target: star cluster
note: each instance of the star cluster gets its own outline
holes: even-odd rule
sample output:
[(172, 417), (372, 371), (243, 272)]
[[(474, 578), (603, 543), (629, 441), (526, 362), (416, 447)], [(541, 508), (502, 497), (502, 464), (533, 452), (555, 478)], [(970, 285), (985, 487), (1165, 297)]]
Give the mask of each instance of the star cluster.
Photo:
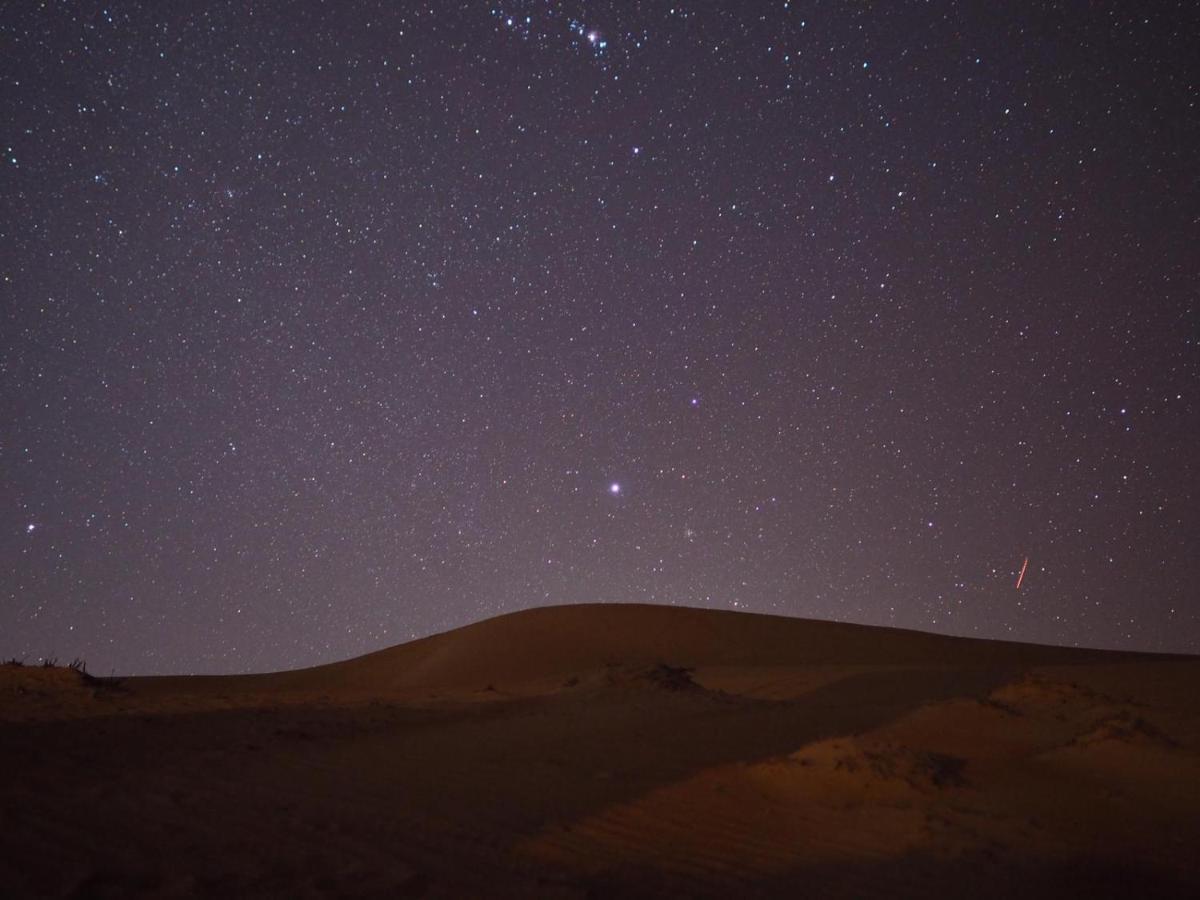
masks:
[(909, 627), (975, 636), (1154, 650), (1199, 651), (1200, 253), (1195, 148), (1200, 145), (1194, 5), (1095, 4), (565, 3), (17, 3), (0, 18), (0, 247), (0, 568), (0, 654), (84, 656), (96, 671), (215, 672), (316, 665), (530, 605), (591, 601), (687, 604)]

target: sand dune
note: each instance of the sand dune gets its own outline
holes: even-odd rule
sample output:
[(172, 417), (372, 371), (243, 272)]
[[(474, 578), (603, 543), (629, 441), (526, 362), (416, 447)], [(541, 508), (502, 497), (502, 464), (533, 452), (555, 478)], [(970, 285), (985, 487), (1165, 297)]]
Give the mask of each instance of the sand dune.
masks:
[(988, 642), (861, 626), (658, 606), (578, 606), (528, 610), (326, 667), (256, 676), (95, 680), (65, 669), (0, 666), (0, 816), (0, 882), (19, 897), (702, 896), (1194, 896), (1200, 887), (1200, 660)]

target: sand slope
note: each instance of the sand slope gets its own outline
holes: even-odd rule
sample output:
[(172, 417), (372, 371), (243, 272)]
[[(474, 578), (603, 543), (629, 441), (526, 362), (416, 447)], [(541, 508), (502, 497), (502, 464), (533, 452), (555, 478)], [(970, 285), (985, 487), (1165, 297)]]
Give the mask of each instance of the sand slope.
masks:
[(71, 670), (0, 666), (0, 882), (18, 896), (442, 896), (1072, 896), (1190, 896), (1200, 887), (1200, 660), (1039, 647), (727, 612), (644, 606), (581, 606), (533, 609), (326, 667), (260, 676), (87, 681)]

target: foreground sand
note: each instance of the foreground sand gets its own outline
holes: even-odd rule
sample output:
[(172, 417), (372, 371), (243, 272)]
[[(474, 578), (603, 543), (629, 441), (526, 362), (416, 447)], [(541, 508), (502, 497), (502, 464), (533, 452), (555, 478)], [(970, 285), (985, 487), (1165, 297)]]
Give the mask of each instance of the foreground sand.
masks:
[(681, 896), (1200, 897), (1200, 659), (1105, 653), (958, 639), (901, 631), (714, 611), (642, 606), (575, 606), (517, 613), (336, 665), (257, 677), (128, 679), (115, 686), (63, 669), (0, 666), (0, 895), (18, 897), (599, 897)]

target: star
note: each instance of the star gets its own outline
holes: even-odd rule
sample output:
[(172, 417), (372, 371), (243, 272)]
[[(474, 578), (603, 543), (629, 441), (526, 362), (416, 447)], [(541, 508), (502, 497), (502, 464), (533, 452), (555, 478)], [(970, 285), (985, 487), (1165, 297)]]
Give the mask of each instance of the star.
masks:
[[(1200, 653), (1200, 619), (1185, 617), (1200, 563), (1179, 523), (1200, 501), (1191, 463), (1174, 439), (1194, 420), (1200, 376), (1179, 326), (1196, 306), (1183, 273), (1195, 265), (1169, 225), (1191, 221), (1188, 157), (1177, 152), (1180, 117), (1193, 116), (1187, 82), (1146, 61), (1175, 59), (1186, 27), (1185, 4), (1164, 4), (1101, 72), (1072, 66), (1115, 27), (1105, 13), (1083, 10), (1061, 35), (1061, 65), (1044, 61), (1019, 12), (963, 10), (950, 30), (918, 3), (898, 19), (827, 9), (814, 36), (793, 3), (768, 4), (733, 27), (712, 5), (509, 3), (438, 5), (437, 16), (413, 16), (404, 4), (372, 4), (324, 61), (294, 48), (311, 21), (263, 22), (236, 3), (209, 24), (213, 45), (160, 53), (152, 29), (105, 28), (104, 107), (88, 92), (48, 109), (57, 59), (80, 41), (72, 17), (30, 13), (37, 27), (4, 48), (23, 77), (5, 92), (4, 195), (56, 215), (6, 241), (0, 286), (24, 297), (0, 333), (6, 380), (5, 495), (14, 497), (0, 571), (21, 571), (22, 604), (0, 603), (0, 650), (60, 642), (76, 605), (63, 583), (95, 583), (96, 616), (123, 627), (85, 634), (94, 666), (148, 672), (298, 667), (347, 657), (541, 599), (679, 597), (772, 612), (924, 627), (947, 586), (988, 583), (990, 567), (1037, 542), (1054, 548), (1055, 570), (1037, 574), (1047, 613), (1014, 631), (1005, 606), (970, 604), (947, 629), (973, 635)], [(151, 112), (155, 138), (108, 147), (118, 107)], [(894, 25), (897, 48), (919, 36), (929, 47), (883, 95), (877, 78), (904, 61), (878, 36)], [(981, 63), (997, 18), (1026, 66)], [(164, 633), (113, 591), (160, 596)], [(1132, 65), (1161, 103), (1133, 104), (1117, 74)], [(1088, 195), (1107, 173), (1121, 173), (1123, 212)], [(1161, 571), (1152, 600), (1124, 589), (1137, 571)], [(1036, 143), (1038, 166), (1008, 166), (1012, 140)], [(289, 610), (283, 638), (238, 651), (247, 629), (271, 633)], [(1145, 287), (1157, 297), (1125, 328), (1126, 296)], [(257, 115), (229, 116), (229, 96), (254, 88)], [(1138, 140), (1100, 144), (1112, 112)], [(655, 548), (653, 567), (640, 568), (623, 535)], [(182, 625), (201, 606), (213, 627), (195, 635)], [(55, 611), (34, 628), (22, 610), (32, 603)], [(980, 278), (982, 260), (992, 272), (1030, 271), (1027, 279)], [(348, 631), (339, 597), (353, 598), (356, 626)], [(587, 553), (565, 536), (600, 535)], [(924, 96), (939, 108), (938, 122), (919, 114)], [(492, 85), (521, 86), (496, 105)], [(1104, 246), (1138, 248), (1110, 259)]]

